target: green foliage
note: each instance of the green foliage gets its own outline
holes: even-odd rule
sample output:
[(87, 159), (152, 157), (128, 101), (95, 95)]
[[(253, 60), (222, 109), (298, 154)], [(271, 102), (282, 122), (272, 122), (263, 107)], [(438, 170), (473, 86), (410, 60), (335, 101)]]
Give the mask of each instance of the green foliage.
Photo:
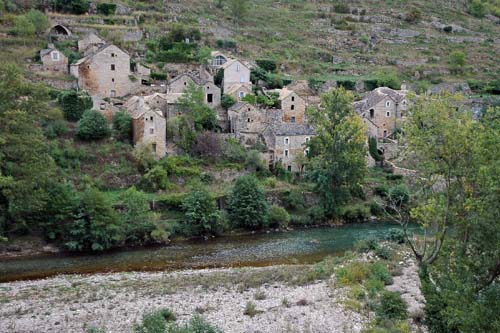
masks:
[(399, 244), (403, 244), (405, 241), (404, 231), (400, 229), (393, 228), (389, 230), (388, 230), (387, 234), (385, 238), (390, 241)]
[(228, 5), (232, 15), (235, 20), (238, 21), (243, 20), (249, 9), (249, 1), (247, 0), (228, 0)]
[(167, 308), (154, 311), (144, 314), (142, 320), (141, 324), (135, 325), (134, 330), (135, 333), (167, 333), (167, 323), (171, 322), (176, 320), (175, 316), (172, 311)]
[(93, 105), (91, 97), (86, 93), (73, 90), (63, 92), (59, 95), (58, 100), (64, 113), (66, 119), (70, 121), (78, 121), (82, 116), (84, 112), (91, 109)]
[(466, 56), (463, 52), (459, 51), (452, 51), (454, 52), (450, 53), (449, 59), (449, 63), (453, 71), (457, 72), (461, 72), (466, 63)]
[(399, 75), (395, 72), (378, 72), (377, 74), (376, 72), (377, 82), (377, 86), (380, 87), (388, 87), (394, 89), (400, 89), (401, 87), (401, 81), (398, 76)]
[(275, 227), (286, 228), (288, 225), (290, 221), (290, 216), (286, 210), (282, 207), (276, 205), (272, 205), (269, 210), (269, 226), (271, 227)]
[(113, 124), (113, 128), (116, 134), (116, 138), (123, 141), (130, 142), (132, 138), (132, 118), (127, 112), (119, 111), (113, 115), (112, 124)]
[(399, 184), (389, 189), (388, 196), (388, 197), (391, 202), (398, 206), (408, 203), (408, 202), (410, 198), (409, 191), (408, 187), (404, 184)]
[[(392, 275), (391, 275), (389, 271), (385, 265), (379, 262), (374, 262), (370, 267), (371, 277), (375, 278), (381, 281), (386, 285), (389, 285), (393, 283)], [(380, 246), (379, 249), (381, 248)], [(383, 258), (386, 259), (388, 258)]]
[(12, 32), (16, 35), (25, 38), (30, 38), (34, 37), (36, 31), (36, 27), (34, 25), (30, 20), (30, 19), (23, 15), (21, 15), (16, 17), (14, 25)]
[(116, 10), (117, 5), (113, 3), (98, 3), (97, 6), (97, 11), (98, 13), (106, 16), (110, 15), (114, 15)]
[(391, 319), (395, 320), (400, 319), (406, 319), (408, 314), (407, 313), (407, 306), (405, 302), (402, 298), (400, 294), (396, 292), (384, 291), (381, 296), (380, 304), (376, 307), (375, 312), (378, 320)]
[(355, 204), (346, 206), (340, 208), (338, 214), (345, 222), (350, 223), (357, 223), (365, 221), (370, 217), (370, 208), (363, 204)]
[(468, 9), (469, 13), (476, 17), (481, 18), (485, 16), (486, 12), (486, 8), (482, 1), (480, 0), (473, 0), (469, 2)]
[(383, 155), (379, 153), (377, 145), (377, 139), (374, 137), (369, 137), (368, 142), (370, 156), (377, 162), (381, 162), (384, 160), (384, 156)]
[(45, 33), (46, 31), (50, 26), (49, 21), (46, 15), (40, 11), (39, 10), (31, 9), (26, 15), (27, 19), (33, 24), (36, 33), (41, 34)]
[(90, 4), (91, 3), (87, 0), (54, 0), (53, 4), (54, 8), (58, 11), (70, 13), (74, 14), (79, 15), (85, 14), (89, 10)]
[(148, 171), (141, 179), (141, 183), (144, 189), (154, 192), (168, 189), (170, 186), (170, 182), (168, 178), (168, 173), (161, 165), (156, 165)]
[(138, 244), (149, 241), (151, 234), (155, 228), (155, 225), (153, 224), (154, 218), (153, 214), (150, 210), (149, 201), (146, 194), (138, 190), (134, 187), (131, 187), (124, 192), (120, 197), (123, 206), (122, 217), (124, 224), (125, 233), (126, 237), (125, 242), (127, 243)]
[(405, 20), (410, 23), (416, 23), (420, 21), (422, 17), (422, 12), (419, 8), (415, 7), (411, 7), (409, 11), (407, 12), (405, 16)]
[(194, 315), (191, 319), (187, 324), (179, 326), (178, 324), (171, 324), (167, 329), (166, 333), (223, 333), (220, 329), (210, 324), (206, 321), (199, 315)]
[(182, 205), (184, 212), (184, 223), (185, 223), (190, 235), (197, 236), (211, 234), (217, 234), (220, 230), (220, 215), (213, 197), (209, 192), (198, 184), (198, 186), (194, 187), (183, 201)]
[(228, 109), (235, 104), (236, 104), (236, 99), (230, 95), (228, 95), (224, 94), (221, 99), (221, 105), (223, 108)]
[(268, 221), (268, 205), (264, 191), (256, 178), (251, 175), (247, 175), (238, 178), (232, 191), (229, 201), (229, 215), (231, 222), (237, 226), (252, 229), (258, 229), (267, 225)]
[(282, 199), (283, 205), (288, 209), (299, 209), (304, 208), (304, 196), (301, 190), (297, 189), (292, 189), (290, 190), (286, 190), (283, 192)]
[(116, 212), (103, 194), (95, 188), (89, 187), (82, 194), (80, 206), (74, 220), (68, 223), (64, 239), (64, 244), (67, 249), (73, 251), (102, 251), (119, 244), (123, 239), (123, 229), (119, 218)]
[(272, 72), (276, 71), (277, 67), (277, 65), (275, 61), (274, 60), (266, 59), (257, 59), (256, 61), (257, 65), (266, 71), (271, 72)]
[(99, 140), (109, 136), (110, 130), (107, 121), (103, 115), (99, 112), (94, 110), (86, 110), (83, 114), (79, 122), (78, 121), (77, 136), (82, 140), (90, 141), (95, 140)]
[(223, 158), (228, 162), (237, 163), (241, 163), (245, 161), (247, 155), (244, 146), (240, 144), (237, 140), (233, 138), (230, 138), (224, 143), (223, 148)]
[(363, 123), (355, 114), (352, 106), (353, 94), (340, 87), (322, 95), (322, 109), (309, 109), (307, 113), (311, 125), (315, 127), (317, 136), (310, 140), (311, 153), (310, 164), (306, 172), (306, 177), (314, 183), (317, 191), (322, 200), (322, 205), (328, 214), (333, 215), (338, 208), (349, 200), (353, 192), (359, 189), (364, 180), (366, 172), (366, 164), (365, 131)]
[(247, 154), (245, 161), (245, 169), (250, 170), (259, 174), (265, 174), (268, 170), (265, 162), (260, 152), (256, 150), (250, 150)]

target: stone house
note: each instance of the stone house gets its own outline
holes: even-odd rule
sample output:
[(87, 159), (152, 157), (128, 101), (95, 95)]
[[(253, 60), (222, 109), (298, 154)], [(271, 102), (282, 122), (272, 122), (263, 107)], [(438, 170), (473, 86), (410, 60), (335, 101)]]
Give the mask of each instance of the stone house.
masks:
[(285, 87), (286, 88), (264, 91), (265, 94), (274, 93), (279, 94), (279, 99), (281, 108), (283, 111), (283, 116), (282, 121), (286, 123), (294, 123), (301, 124), (306, 121), (305, 113), (306, 109), (306, 101), (294, 91), (289, 89)]
[(78, 51), (82, 53), (86, 56), (97, 51), (98, 49), (107, 44), (106, 41), (97, 36), (95, 33), (90, 33), (87, 35), (82, 39), (78, 41)]
[(395, 90), (385, 87), (379, 87), (367, 94), (363, 100), (354, 103), (354, 110), (362, 119), (368, 128), (367, 135), (378, 138), (386, 138), (392, 135), (397, 128), (399, 128), (407, 110), (408, 104), (406, 97), (407, 91), (403, 85), (402, 90)]
[(113, 98), (125, 96), (135, 89), (140, 82), (135, 82), (132, 78), (132, 72), (130, 66), (130, 56), (124, 51), (114, 45), (105, 45), (95, 52), (81, 59), (70, 67), (70, 73), (77, 78), (80, 89), (86, 90), (94, 99), (94, 104), (105, 98)]
[(245, 85), (249, 86), (251, 91), (252, 84), (250, 80), (250, 68), (238, 59), (230, 59), (220, 67), (224, 70), (223, 83), (223, 91), (225, 92), (229, 90), (231, 86), (236, 85)]
[(246, 102), (238, 102), (228, 109), (228, 122), (229, 132), (234, 134), (237, 139), (244, 145), (247, 147), (251, 147), (259, 141), (263, 139), (263, 134), (265, 130), (269, 125), (269, 120), (266, 110), (259, 109), (252, 105)]
[[(147, 103), (147, 101), (144, 97), (132, 96), (123, 106), (132, 117), (133, 131), (133, 142), (135, 146), (142, 146), (149, 145), (157, 158), (160, 158), (166, 155), (166, 130), (167, 126), (165, 117), (163, 111), (157, 108), (153, 108), (151, 104)], [(154, 98), (149, 100), (150, 102), (154, 102)]]
[(225, 90), (224, 94), (227, 95), (231, 96), (237, 100), (238, 101), (240, 101), (246, 96), (253, 93), (252, 90), (251, 86), (250, 86), (246, 84), (236, 84), (232, 86), (227, 90)]
[(53, 44), (49, 44), (47, 49), (40, 50), (40, 58), (43, 65), (42, 68), (43, 71), (58, 73), (64, 74), (68, 73), (68, 58), (61, 52), (55, 48)]
[(221, 102), (221, 89), (213, 83), (213, 78), (209, 79), (204, 79), (199, 76), (189, 73), (183, 73), (170, 81), (167, 91), (167, 95), (182, 95), (187, 86), (191, 83), (195, 84), (203, 89), (205, 96), (205, 102), (209, 107), (215, 108), (219, 106)]
[(297, 157), (300, 156), (306, 156), (308, 152), (306, 145), (315, 134), (313, 129), (306, 124), (288, 123), (283, 123), (275, 129), (273, 141), (274, 146), (270, 149), (272, 153), (270, 163), (271, 164), (281, 163), (284, 168), (291, 172), (299, 172), (303, 171), (303, 166), (299, 165)]

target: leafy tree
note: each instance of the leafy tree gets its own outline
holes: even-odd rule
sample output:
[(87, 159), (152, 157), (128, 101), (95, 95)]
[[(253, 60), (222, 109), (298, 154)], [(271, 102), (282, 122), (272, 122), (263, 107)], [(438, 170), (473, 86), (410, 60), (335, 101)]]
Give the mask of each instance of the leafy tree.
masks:
[(90, 2), (87, 0), (54, 0), (54, 4), (53, 5), (56, 10), (64, 12), (72, 13), (77, 15), (81, 15), (87, 13), (90, 7)]
[(200, 134), (199, 134), (192, 148), (192, 153), (199, 156), (203, 157), (213, 162), (217, 161), (221, 157), (222, 153), (222, 149), (220, 140), (218, 136), (212, 132), (206, 131)]
[(220, 215), (213, 197), (209, 192), (198, 184), (197, 188), (193, 188), (183, 202), (182, 205), (184, 212), (184, 223), (189, 231), (190, 234), (196, 236), (210, 234), (214, 234), (218, 232), (220, 228)]
[(311, 124), (315, 129), (317, 134), (310, 142), (311, 155), (309, 167), (306, 173), (306, 177), (315, 183), (316, 189), (321, 197), (323, 207), (328, 214), (334, 215), (337, 208), (345, 203), (350, 199), (352, 194), (358, 191), (365, 178), (366, 166), (365, 128), (362, 122), (354, 112), (352, 104), (353, 100), (353, 94), (341, 87), (322, 95), (322, 109), (309, 109), (307, 113)]
[(123, 239), (123, 229), (118, 215), (109, 202), (100, 191), (92, 187), (88, 187), (83, 193), (79, 210), (71, 224), (69, 224), (64, 245), (71, 251), (102, 251), (119, 244)]
[(276, 205), (272, 205), (269, 210), (269, 225), (272, 227), (279, 227), (286, 228), (288, 225), (290, 221), (290, 216), (286, 210), (282, 207)]
[(468, 8), (469, 13), (476, 17), (481, 18), (485, 16), (486, 12), (486, 7), (481, 0), (472, 0), (469, 5)]
[(368, 142), (370, 156), (377, 162), (383, 162), (384, 158), (384, 156), (383, 155), (379, 153), (377, 145), (377, 139), (374, 137), (369, 137)]
[(39, 10), (31, 9), (26, 15), (28, 19), (33, 25), (37, 34), (43, 34), (50, 26), (49, 21), (46, 15), (40, 11)]
[(165, 190), (169, 188), (170, 184), (167, 171), (159, 165), (156, 165), (148, 171), (142, 178), (141, 182), (146, 190), (155, 192), (161, 190)]
[(91, 109), (93, 105), (91, 97), (87, 93), (83, 92), (79, 92), (75, 90), (71, 90), (63, 92), (58, 96), (58, 100), (63, 110), (66, 119), (70, 121), (79, 121), (84, 112)]
[(89, 141), (94, 140), (98, 140), (107, 137), (110, 133), (109, 127), (107, 121), (103, 115), (99, 112), (94, 110), (86, 110), (82, 116), (82, 117), (78, 123), (77, 135), (80, 139)]
[(114, 15), (116, 10), (117, 5), (113, 3), (101, 3), (97, 4), (97, 11), (98, 13), (106, 16), (110, 15)]
[(237, 226), (252, 229), (258, 229), (267, 225), (268, 221), (268, 205), (266, 199), (265, 193), (256, 177), (252, 175), (247, 175), (238, 178), (232, 191), (229, 201), (229, 212), (230, 220)]
[(15, 34), (18, 36), (25, 38), (31, 38), (35, 35), (36, 29), (34, 25), (26, 16), (22, 15), (18, 16), (17, 16), (14, 23), (13, 32)]
[(221, 99), (221, 105), (223, 108), (228, 109), (234, 105), (235, 103), (236, 105), (236, 99), (230, 95), (226, 95), (224, 94)]
[(154, 217), (150, 209), (149, 202), (146, 194), (138, 190), (134, 187), (131, 187), (122, 194), (120, 198), (124, 208), (123, 215), (124, 228), (126, 237), (124, 242), (131, 243), (135, 243), (148, 242), (155, 227), (153, 223)]
[(450, 54), (450, 57), (449, 62), (451, 67), (454, 72), (459, 72), (463, 71), (463, 67), (465, 66), (466, 62), (466, 57), (464, 53), (460, 51), (455, 51)]
[(248, 12), (249, 8), (249, 1), (247, 0), (228, 0), (228, 2), (229, 8), (234, 19), (239, 21), (243, 19)]
[(118, 139), (130, 142), (132, 138), (132, 118), (127, 112), (119, 111), (113, 115), (112, 124), (113, 122), (113, 128), (116, 134)]
[(190, 122), (196, 131), (199, 131), (203, 129), (208, 130), (212, 130), (216, 128), (217, 122), (215, 111), (205, 104), (205, 95), (203, 89), (197, 86), (192, 82), (190, 82), (184, 91), (183, 96), (179, 100), (179, 108)]

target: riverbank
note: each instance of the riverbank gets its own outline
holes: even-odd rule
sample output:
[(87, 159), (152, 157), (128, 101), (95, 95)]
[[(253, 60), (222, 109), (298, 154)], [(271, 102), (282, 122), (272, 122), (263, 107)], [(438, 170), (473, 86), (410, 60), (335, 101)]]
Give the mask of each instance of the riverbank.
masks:
[[(226, 332), (234, 333), (253, 332), (361, 332), (364, 327), (368, 327), (374, 316), (373, 312), (352, 306), (352, 288), (338, 283), (333, 272), (351, 262), (377, 262), (376, 257), (370, 253), (340, 258), (331, 258), (315, 265), (284, 265), (256, 268), (235, 268), (192, 270), (173, 272), (141, 272), (86, 275), (63, 275), (38, 281), (20, 281), (0, 284), (0, 331), (16, 333), (55, 332), (92, 332), (89, 328), (96, 328), (108, 333), (132, 333), (135, 324), (140, 323), (143, 315), (155, 310), (168, 308), (175, 313), (178, 323), (188, 322), (195, 315), (200, 315), (208, 322)], [(403, 287), (402, 295), (408, 294), (408, 300), (417, 300), (421, 308), (419, 283), (414, 262), (406, 257), (399, 257), (400, 263), (393, 269), (400, 272), (392, 288), (397, 291)], [(416, 332), (418, 328), (413, 325), (411, 331)]]

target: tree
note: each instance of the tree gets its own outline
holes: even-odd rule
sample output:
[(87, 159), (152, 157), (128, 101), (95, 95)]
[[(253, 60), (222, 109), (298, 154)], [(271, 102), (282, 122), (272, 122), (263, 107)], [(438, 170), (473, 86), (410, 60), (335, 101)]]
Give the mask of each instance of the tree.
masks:
[(224, 94), (221, 99), (221, 105), (223, 108), (228, 109), (234, 105), (235, 103), (236, 105), (236, 99), (230, 95), (228, 95)]
[(485, 16), (486, 12), (486, 8), (482, 1), (480, 0), (472, 0), (469, 5), (468, 8), (469, 13), (476, 17), (481, 18)]
[(59, 11), (71, 13), (78, 15), (80, 15), (84, 14), (89, 11), (90, 6), (90, 2), (87, 0), (54, 0), (54, 9)]
[(31, 38), (35, 35), (36, 29), (34, 25), (26, 16), (22, 15), (16, 17), (14, 24), (13, 33), (18, 36), (25, 38)]
[(213, 197), (208, 191), (198, 184), (197, 187), (192, 189), (188, 195), (184, 200), (182, 204), (182, 207), (184, 211), (184, 223), (189, 231), (189, 234), (197, 236), (217, 233), (220, 229), (220, 215)]
[(39, 10), (31, 9), (26, 15), (29, 20), (33, 25), (37, 34), (43, 34), (50, 26), (47, 16), (40, 11)]
[(149, 202), (146, 194), (138, 190), (134, 187), (130, 187), (119, 197), (124, 207), (123, 218), (125, 234), (125, 242), (130, 243), (135, 243), (148, 242), (155, 227), (153, 223), (154, 217), (150, 209)]
[(68, 229), (66, 233), (65, 247), (72, 251), (102, 251), (119, 244), (123, 239), (123, 229), (117, 214), (109, 202), (100, 191), (92, 187), (88, 187), (82, 195), (80, 207), (78, 212), (71, 224), (68, 224)]
[(286, 210), (282, 207), (276, 205), (272, 205), (269, 210), (269, 225), (272, 227), (279, 227), (286, 228), (288, 225), (290, 221), (290, 216)]
[(234, 19), (239, 21), (243, 19), (247, 13), (249, 9), (249, 1), (247, 0), (228, 0), (228, 4), (232, 15)]
[(213, 162), (217, 161), (222, 155), (222, 148), (220, 140), (218, 136), (212, 132), (206, 131), (200, 134), (199, 134), (192, 148), (192, 153), (195, 155), (200, 156), (209, 160)]
[(212, 110), (209, 106), (205, 104), (205, 95), (202, 87), (198, 87), (194, 82), (190, 82), (185, 89), (181, 98), (179, 98), (179, 108), (190, 122), (196, 131), (204, 130), (212, 130), (216, 128), (217, 124), (217, 118), (214, 110)]
[(91, 109), (93, 105), (92, 98), (85, 92), (81, 92), (73, 90), (63, 92), (58, 96), (58, 100), (64, 113), (66, 119), (70, 121), (79, 121), (84, 112)]
[(267, 225), (268, 221), (268, 205), (266, 199), (265, 193), (255, 176), (251, 175), (247, 175), (238, 178), (233, 189), (229, 199), (229, 212), (230, 220), (237, 226), (250, 229), (258, 229)]
[(103, 115), (99, 112), (94, 110), (88, 110), (84, 112), (82, 117), (78, 123), (77, 135), (80, 139), (88, 141), (102, 139), (108, 136), (110, 133), (109, 127), (107, 121)]
[(312, 108), (307, 111), (310, 123), (315, 128), (317, 135), (310, 140), (310, 163), (305, 177), (314, 182), (324, 208), (329, 215), (333, 216), (338, 208), (349, 200), (354, 192), (359, 190), (364, 180), (366, 172), (366, 143), (365, 128), (361, 120), (354, 112), (352, 104), (353, 100), (353, 94), (341, 87), (322, 95), (322, 109), (316, 109)]
[(449, 64), (454, 72), (459, 72), (463, 71), (463, 67), (465, 66), (466, 62), (466, 57), (464, 53), (460, 51), (455, 51), (450, 54)]
[(119, 111), (113, 115), (112, 124), (113, 122), (113, 128), (116, 134), (116, 137), (120, 140), (130, 142), (132, 138), (132, 118), (127, 112)]

